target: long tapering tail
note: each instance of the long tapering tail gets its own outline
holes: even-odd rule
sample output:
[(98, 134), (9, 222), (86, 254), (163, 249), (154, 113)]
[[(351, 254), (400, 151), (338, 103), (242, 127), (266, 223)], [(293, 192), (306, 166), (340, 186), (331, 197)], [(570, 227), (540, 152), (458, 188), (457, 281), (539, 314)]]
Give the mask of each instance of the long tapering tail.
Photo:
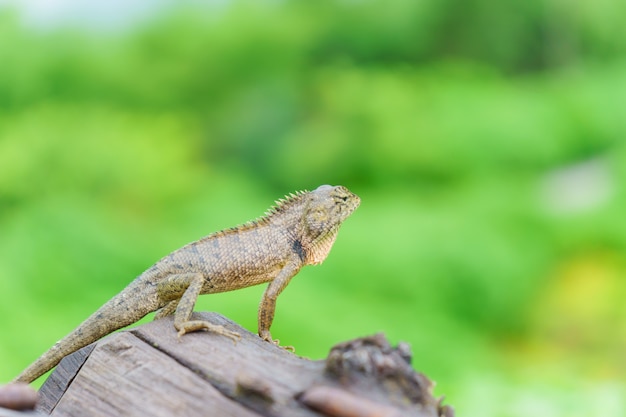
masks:
[(54, 367), (66, 356), (82, 348), (119, 329), (134, 323), (159, 307), (157, 299), (153, 294), (152, 287), (139, 277), (120, 293), (105, 304), (70, 333), (59, 341), (14, 379), (13, 382), (23, 382), (30, 383)]

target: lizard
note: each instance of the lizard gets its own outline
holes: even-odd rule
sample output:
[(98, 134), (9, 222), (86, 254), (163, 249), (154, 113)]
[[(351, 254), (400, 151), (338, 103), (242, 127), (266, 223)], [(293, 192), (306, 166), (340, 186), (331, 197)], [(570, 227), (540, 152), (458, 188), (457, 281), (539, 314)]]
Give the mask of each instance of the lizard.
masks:
[(121, 328), (131, 325), (149, 313), (156, 311), (155, 320), (174, 313), (174, 326), (180, 337), (189, 332), (206, 330), (237, 341), (241, 336), (221, 326), (202, 320), (193, 320), (191, 317), (198, 295), (230, 291), (268, 282), (258, 309), (258, 335), (264, 340), (279, 346), (278, 340), (272, 339), (270, 329), (274, 316), (277, 297), (303, 266), (319, 264), (325, 260), (335, 241), (339, 228), (360, 204), (360, 198), (343, 186), (322, 185), (312, 191), (298, 191), (278, 200), (263, 216), (238, 226), (213, 233), (186, 245), (161, 259), (136, 278), (123, 290), (107, 302), (70, 333), (54, 345), (12, 381), (30, 383), (57, 365), (62, 358), (88, 345)]

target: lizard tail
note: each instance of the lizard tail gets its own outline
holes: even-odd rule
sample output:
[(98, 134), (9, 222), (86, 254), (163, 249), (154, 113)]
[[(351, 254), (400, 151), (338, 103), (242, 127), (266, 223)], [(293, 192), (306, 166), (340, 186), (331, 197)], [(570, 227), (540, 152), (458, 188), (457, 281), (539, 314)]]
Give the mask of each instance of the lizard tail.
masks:
[(137, 279), (130, 284), (127, 288), (106, 303), (69, 334), (59, 341), (12, 381), (30, 383), (54, 367), (66, 356), (92, 343), (114, 331), (132, 324), (149, 313), (157, 309), (157, 298), (146, 295), (146, 284)]

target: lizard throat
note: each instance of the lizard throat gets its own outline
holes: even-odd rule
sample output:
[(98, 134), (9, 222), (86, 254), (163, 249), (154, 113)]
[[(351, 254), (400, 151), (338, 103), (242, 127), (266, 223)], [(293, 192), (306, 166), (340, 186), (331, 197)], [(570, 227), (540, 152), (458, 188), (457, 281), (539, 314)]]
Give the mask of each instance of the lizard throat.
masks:
[(308, 251), (306, 251), (306, 264), (313, 265), (321, 264), (327, 257), (336, 239), (338, 232), (338, 228), (325, 237), (314, 243)]

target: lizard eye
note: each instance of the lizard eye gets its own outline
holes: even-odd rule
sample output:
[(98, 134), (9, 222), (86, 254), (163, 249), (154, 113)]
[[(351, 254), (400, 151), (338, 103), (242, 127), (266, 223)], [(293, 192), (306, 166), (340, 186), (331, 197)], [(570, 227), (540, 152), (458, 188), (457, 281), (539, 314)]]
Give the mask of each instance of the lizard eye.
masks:
[(348, 196), (346, 195), (337, 195), (337, 193), (334, 197), (334, 198), (337, 203), (346, 202), (348, 200)]

